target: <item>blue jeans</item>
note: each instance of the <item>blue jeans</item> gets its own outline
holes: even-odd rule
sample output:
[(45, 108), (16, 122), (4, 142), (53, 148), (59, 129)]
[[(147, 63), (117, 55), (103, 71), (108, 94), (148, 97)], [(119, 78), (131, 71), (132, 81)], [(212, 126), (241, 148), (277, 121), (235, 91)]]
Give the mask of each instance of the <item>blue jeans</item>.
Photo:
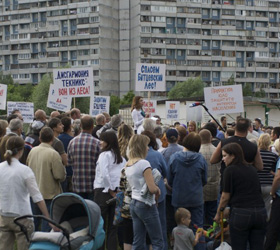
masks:
[[(184, 207), (189, 210), (191, 214), (191, 220), (192, 224), (193, 224), (200, 228), (203, 228), (204, 209), (204, 207), (203, 205), (196, 207)], [(193, 248), (196, 250), (205, 250), (206, 248), (205, 237), (203, 236), (201, 236), (200, 240), (199, 238), (199, 243)], [(195, 234), (197, 230), (196, 227), (189, 227), (193, 230), (194, 234)], [(176, 211), (178, 209), (177, 207)]]
[(156, 205), (150, 206), (147, 205), (142, 202), (132, 199), (130, 206), (130, 212), (132, 217), (133, 223), (134, 238), (133, 241), (133, 250), (141, 250), (145, 249), (146, 241), (146, 233), (147, 231), (150, 238), (152, 244), (153, 250), (163, 250), (163, 243), (161, 226), (160, 222), (159, 215)]
[(163, 250), (168, 250), (167, 236), (167, 232), (166, 215), (166, 207), (165, 198), (163, 201), (159, 202), (157, 207), (159, 214), (160, 221), (161, 225), (163, 241), (164, 245), (162, 249)]
[(204, 225), (213, 225), (213, 218), (215, 217), (217, 210), (217, 200), (213, 201), (205, 201), (204, 204)]
[(247, 243), (249, 241), (250, 249), (257, 250), (262, 250), (264, 246), (264, 240), (266, 228), (266, 219), (267, 217), (266, 210), (263, 206), (258, 208), (232, 208), (231, 211), (229, 225), (230, 225), (230, 229), (231, 245), (233, 250), (247, 250)]
[[(38, 219), (39, 218), (34, 218), (35, 231), (39, 231), (40, 221), (41, 223), (41, 231), (44, 232), (50, 232), (51, 230), (51, 228), (46, 220)], [(32, 211), (33, 215), (42, 215), (41, 211), (37, 205), (38, 204), (33, 203), (33, 201), (31, 201), (31, 203)], [(50, 208), (52, 200), (53, 199), (47, 199), (46, 201), (45, 199), (46, 206), (49, 213), (50, 213)]]
[(267, 229), (266, 240), (264, 248), (266, 250), (275, 249), (277, 245), (277, 241), (279, 241), (280, 231), (280, 218), (279, 214), (280, 208), (280, 197), (278, 196), (277, 195), (275, 199), (274, 197), (272, 204), (270, 217)]

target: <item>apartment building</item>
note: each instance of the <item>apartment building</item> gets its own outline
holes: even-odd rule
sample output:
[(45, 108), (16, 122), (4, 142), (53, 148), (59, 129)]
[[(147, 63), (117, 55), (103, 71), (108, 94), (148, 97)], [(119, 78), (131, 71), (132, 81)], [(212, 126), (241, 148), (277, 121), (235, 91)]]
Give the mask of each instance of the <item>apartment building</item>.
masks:
[[(254, 92), (264, 88), (268, 98), (279, 98), (279, 76), (280, 30), (279, 26), (280, 14), (280, 5), (279, 0), (160, 0), (153, 1), (133, 0), (42, 0), (38, 1), (30, 0), (1, 0), (0, 40), (2, 48), (0, 54), (0, 68), (6, 74), (11, 74), (16, 82), (25, 83), (29, 82), (38, 83), (45, 72), (52, 72), (53, 68), (62, 67), (68, 65), (72, 67), (92, 66), (94, 70), (95, 86), (96, 92), (106, 95), (110, 94), (123, 95), (130, 89), (134, 89), (135, 77), (135, 67), (137, 62), (156, 63), (163, 63), (167, 65), (166, 79), (167, 92), (177, 83), (191, 77), (201, 76), (203, 81), (209, 86), (218, 86), (226, 83), (232, 75), (237, 83), (249, 84)], [(159, 92), (152, 95), (160, 98), (167, 93)]]

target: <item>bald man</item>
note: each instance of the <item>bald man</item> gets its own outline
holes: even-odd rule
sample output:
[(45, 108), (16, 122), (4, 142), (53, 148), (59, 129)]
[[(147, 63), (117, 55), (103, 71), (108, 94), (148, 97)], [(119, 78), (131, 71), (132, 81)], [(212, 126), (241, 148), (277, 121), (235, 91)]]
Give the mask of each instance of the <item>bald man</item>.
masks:
[(98, 137), (96, 133), (96, 132), (104, 126), (106, 122), (106, 117), (102, 114), (98, 114), (96, 117), (96, 125), (93, 130), (92, 135), (93, 136), (98, 139)]
[(58, 111), (53, 111), (52, 113), (51, 111), (50, 118), (54, 118), (59, 116), (60, 114), (60, 112)]
[(39, 145), (40, 144), (39, 135), (40, 132), (42, 128), (46, 125), (46, 121), (47, 117), (45, 111), (40, 109), (38, 109), (35, 113), (34, 115), (35, 119), (31, 125), (30, 125), (27, 137), (25, 139), (25, 144), (32, 148)]
[(45, 111), (40, 109), (39, 109), (35, 112), (34, 116), (36, 121), (39, 121), (46, 122), (47, 117)]

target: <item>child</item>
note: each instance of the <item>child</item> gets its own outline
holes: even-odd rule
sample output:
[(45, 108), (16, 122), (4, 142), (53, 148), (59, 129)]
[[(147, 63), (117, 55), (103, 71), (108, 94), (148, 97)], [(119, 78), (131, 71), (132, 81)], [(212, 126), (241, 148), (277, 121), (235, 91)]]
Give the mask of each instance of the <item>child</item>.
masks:
[(175, 214), (175, 220), (178, 226), (173, 229), (172, 234), (171, 245), (173, 246), (173, 250), (193, 250), (193, 246), (194, 246), (198, 243), (199, 239), (202, 235), (202, 231), (196, 232), (195, 236), (193, 232), (189, 227), (191, 220), (191, 215), (190, 211), (184, 208), (178, 208)]

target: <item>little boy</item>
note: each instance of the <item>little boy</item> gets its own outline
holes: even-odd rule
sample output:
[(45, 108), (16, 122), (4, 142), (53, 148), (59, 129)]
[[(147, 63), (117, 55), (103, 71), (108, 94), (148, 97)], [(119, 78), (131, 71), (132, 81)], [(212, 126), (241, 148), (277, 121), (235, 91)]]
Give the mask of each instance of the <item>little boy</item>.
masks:
[(198, 243), (199, 239), (202, 235), (202, 231), (199, 232), (197, 231), (195, 236), (193, 232), (189, 227), (191, 220), (191, 215), (190, 211), (184, 208), (178, 208), (175, 214), (175, 220), (178, 226), (173, 229), (172, 234), (171, 245), (173, 246), (173, 250), (193, 250), (193, 246), (194, 246)]

